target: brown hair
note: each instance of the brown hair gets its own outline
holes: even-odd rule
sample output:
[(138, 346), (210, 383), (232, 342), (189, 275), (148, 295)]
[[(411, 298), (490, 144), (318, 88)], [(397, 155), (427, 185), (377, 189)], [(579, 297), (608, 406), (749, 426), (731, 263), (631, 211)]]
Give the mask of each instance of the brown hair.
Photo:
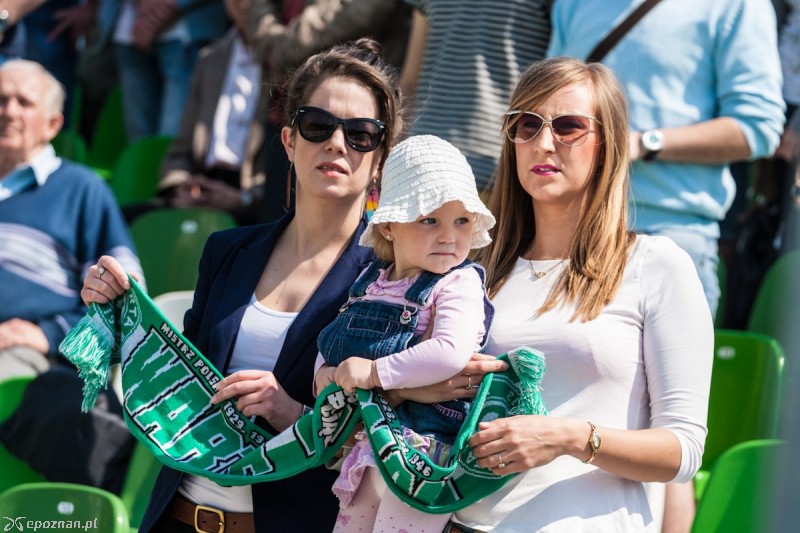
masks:
[(396, 142), (403, 127), (401, 112), (401, 94), (396, 70), (383, 59), (381, 45), (372, 38), (362, 38), (357, 40), (338, 45), (312, 56), (290, 76), (285, 89), (286, 99), (284, 109), (288, 123), (294, 128), (293, 120), (299, 108), (307, 103), (314, 91), (326, 80), (334, 77), (351, 79), (367, 88), (374, 95), (378, 108), (378, 119), (385, 123), (387, 129), (381, 142), (382, 154), (378, 169), (382, 169), (389, 152)]
[[(543, 313), (562, 303), (578, 302), (572, 320), (590, 320), (595, 319), (615, 295), (621, 282), (628, 254), (636, 236), (628, 230), (627, 196), (629, 181), (629, 138), (627, 108), (623, 90), (611, 70), (599, 63), (586, 63), (578, 59), (561, 57), (535, 62), (522, 74), (510, 102), (511, 110), (534, 110), (556, 92), (564, 87), (588, 82), (594, 95), (596, 123), (603, 140), (598, 149), (595, 173), (588, 186), (588, 201), (581, 215), (569, 252), (570, 261), (547, 299), (538, 312)], [(519, 257), (529, 250), (536, 233), (532, 200), (520, 183), (517, 174), (514, 144), (505, 136), (496, 174), (490, 207), (498, 222), (492, 233), (493, 242), (477, 256), (487, 270), (487, 291), (493, 296), (503, 285)]]

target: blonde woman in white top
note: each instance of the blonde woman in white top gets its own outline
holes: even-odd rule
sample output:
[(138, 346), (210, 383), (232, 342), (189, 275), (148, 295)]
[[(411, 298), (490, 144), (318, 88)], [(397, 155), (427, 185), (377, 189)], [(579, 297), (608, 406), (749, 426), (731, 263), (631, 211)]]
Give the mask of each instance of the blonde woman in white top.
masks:
[(700, 466), (704, 445), (713, 348), (712, 320), (691, 258), (667, 238), (636, 235), (627, 230), (628, 154), (628, 125), (623, 92), (609, 68), (568, 58), (557, 58), (535, 63), (524, 73), (514, 93), (504, 124), (504, 141), (491, 208), (497, 220), (492, 243), (478, 258), (487, 270), (487, 289), (497, 311), (485, 352), (499, 354), (521, 345), (535, 346), (546, 354), (548, 369), (542, 384), (542, 396), (551, 416), (515, 416), (484, 423), (470, 441), (480, 464), (499, 474), (519, 474), (496, 493), (454, 515), (451, 531), (531, 532), (536, 531), (652, 531), (656, 528), (642, 482), (689, 481)]

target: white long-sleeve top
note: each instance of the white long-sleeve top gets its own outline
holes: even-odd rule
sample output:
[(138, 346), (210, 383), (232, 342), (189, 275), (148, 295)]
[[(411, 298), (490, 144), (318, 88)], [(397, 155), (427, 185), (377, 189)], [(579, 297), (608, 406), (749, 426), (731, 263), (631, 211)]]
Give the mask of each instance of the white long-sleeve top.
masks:
[[(485, 352), (498, 355), (518, 346), (529, 346), (544, 351), (547, 367), (542, 384), (542, 396), (551, 416), (577, 417), (603, 427), (633, 430), (658, 427), (673, 431), (680, 442), (682, 457), (676, 481), (689, 481), (700, 465), (707, 430), (706, 419), (713, 355), (713, 324), (696, 271), (689, 256), (666, 237), (639, 236), (632, 250), (617, 295), (595, 320), (569, 322), (575, 306), (561, 307), (534, 318), (535, 311), (542, 305), (564, 267), (560, 265), (541, 279), (532, 279), (530, 262), (520, 258), (507, 282), (494, 298), (495, 316)], [(455, 520), (473, 528), (506, 532), (647, 531), (654, 529), (650, 509), (641, 482), (630, 481), (566, 455), (518, 476), (495, 493), (456, 514)], [(545, 271), (546, 262), (536, 266), (536, 271)]]

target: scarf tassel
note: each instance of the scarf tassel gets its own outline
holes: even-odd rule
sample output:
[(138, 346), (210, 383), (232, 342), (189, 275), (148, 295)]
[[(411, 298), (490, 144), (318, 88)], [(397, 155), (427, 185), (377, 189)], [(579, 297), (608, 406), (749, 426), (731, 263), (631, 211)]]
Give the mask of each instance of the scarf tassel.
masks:
[(543, 403), (540, 391), (540, 386), (546, 367), (543, 353), (527, 347), (513, 350), (508, 353), (509, 362), (519, 378), (519, 390), (520, 396), (517, 405), (508, 416), (519, 414), (530, 415), (547, 415), (547, 410)]
[(60, 352), (70, 354), (69, 359), (77, 368), (80, 376), (84, 381), (82, 411), (87, 413), (95, 404), (99, 392), (107, 386), (111, 359), (114, 348), (114, 335), (104, 324), (98, 313), (94, 313), (90, 310), (67, 335), (59, 346)]

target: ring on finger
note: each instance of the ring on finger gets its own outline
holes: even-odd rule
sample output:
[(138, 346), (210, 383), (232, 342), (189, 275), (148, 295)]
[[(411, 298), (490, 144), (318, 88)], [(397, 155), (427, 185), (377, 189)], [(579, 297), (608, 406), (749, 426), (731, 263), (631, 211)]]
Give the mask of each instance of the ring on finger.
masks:
[(466, 388), (467, 390), (471, 390), (473, 387), (472, 383), (471, 382), (471, 377), (469, 374), (467, 375), (468, 381)]
[(103, 274), (107, 271), (106, 270), (103, 266), (99, 266), (97, 270), (97, 277), (98, 279), (102, 279)]
[(497, 468), (501, 468), (501, 469), (506, 467), (506, 463), (503, 462), (502, 457), (500, 453), (497, 453), (498, 459), (498, 463)]

